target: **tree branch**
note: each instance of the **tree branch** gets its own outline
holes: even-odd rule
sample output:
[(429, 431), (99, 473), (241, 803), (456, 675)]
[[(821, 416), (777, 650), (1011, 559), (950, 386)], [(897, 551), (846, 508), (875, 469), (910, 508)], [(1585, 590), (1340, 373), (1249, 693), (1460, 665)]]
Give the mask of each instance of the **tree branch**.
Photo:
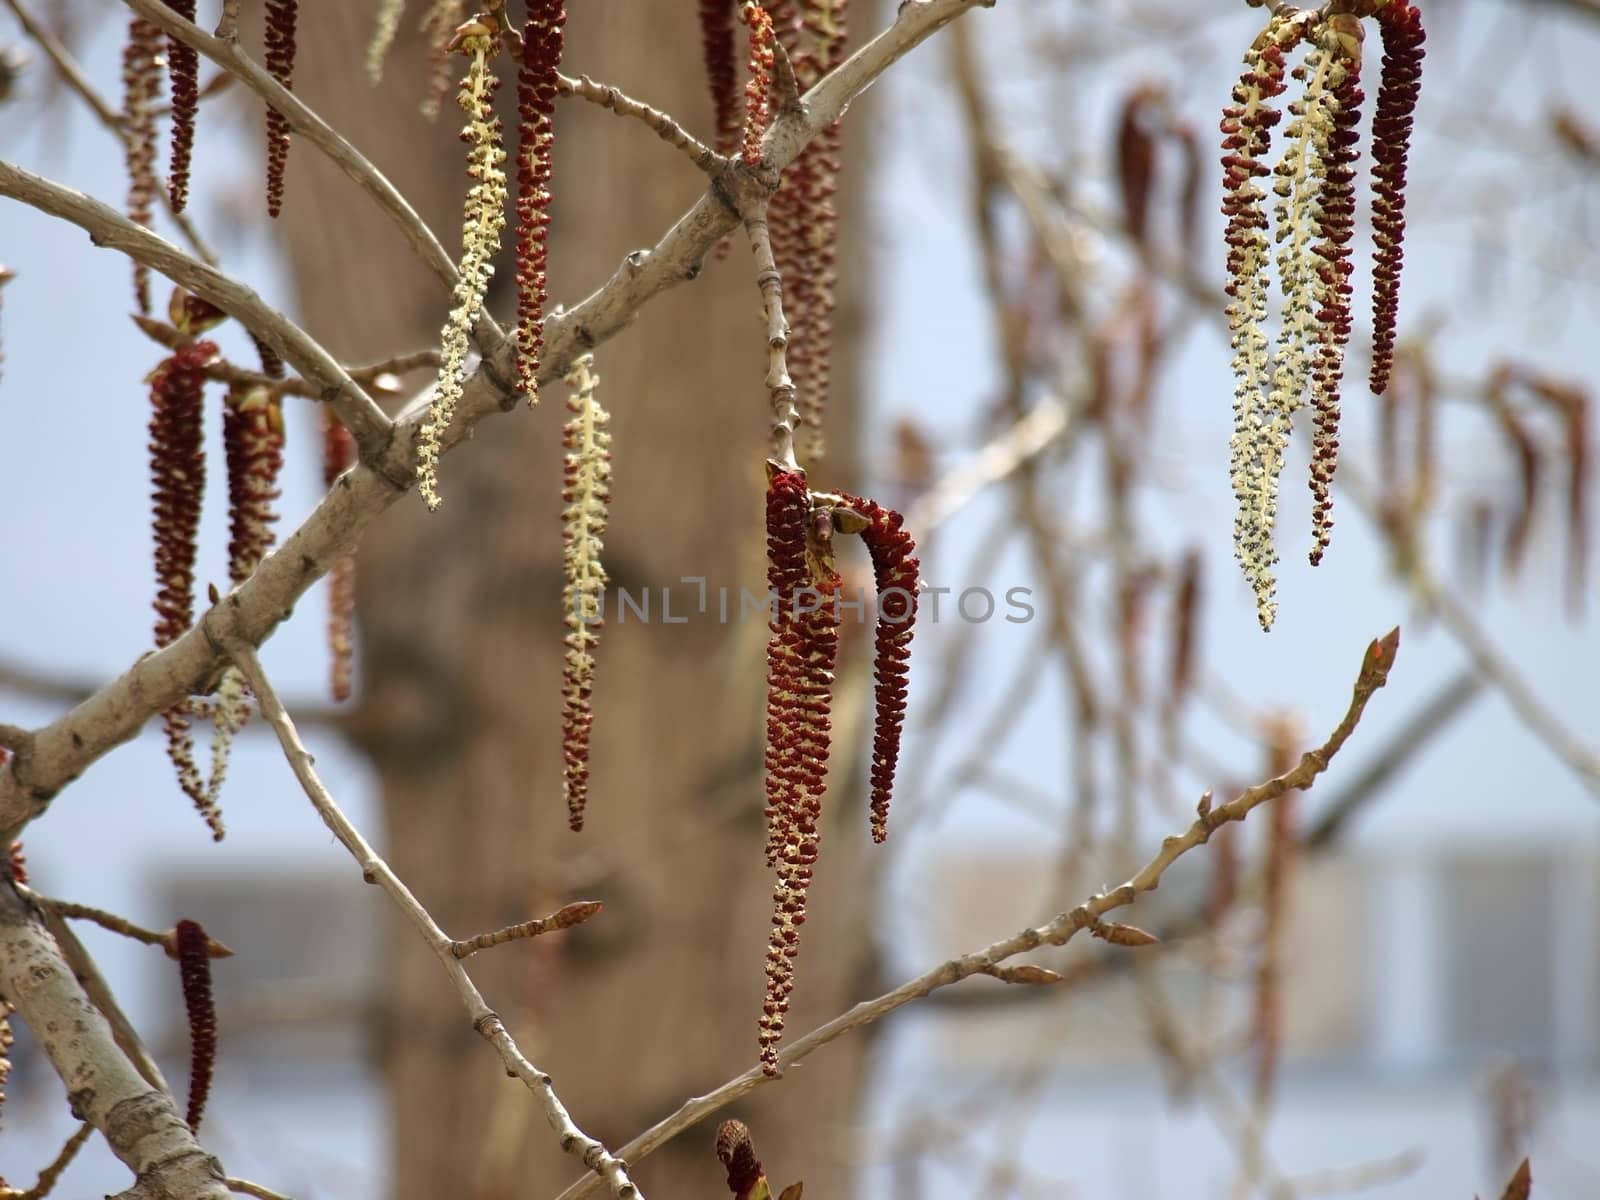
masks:
[(263, 670), (253, 645), (242, 640), (231, 643), (227, 649), (258, 701), (264, 719), (272, 726), (293, 772), (319, 816), (360, 866), (364, 881), (379, 886), (423, 938), (445, 969), (477, 1032), (497, 1050), (508, 1074), (521, 1080), (539, 1102), (564, 1151), (580, 1159), (620, 1200), (642, 1200), (642, 1196), (628, 1176), (625, 1164), (577, 1127), (553, 1087), (551, 1079), (524, 1056), (499, 1016), (486, 1003), (461, 961), (457, 948), (462, 944), (449, 937), (341, 810), (314, 770), (313, 760)]
[[(103, 126), (127, 148), (130, 138), (125, 119), (105, 101), (93, 87), (65, 46), (45, 26), (41, 25), (20, 0), (4, 0), (23, 28), (42, 48), (67, 86), (85, 102)], [(155, 191), (170, 218), (199, 257), (214, 266), (218, 261), (214, 252), (204, 240), (187, 212), (174, 211), (170, 192), (164, 180), (159, 180)]]
[(322, 389), (322, 399), (327, 402), (361, 447), (364, 461), (377, 456), (387, 447), (391, 428), (387, 417), (323, 347), (280, 312), (267, 305), (255, 291), (213, 267), (198, 260), (94, 198), (5, 161), (0, 161), (0, 192), (88, 231), (94, 245), (118, 250), (156, 270), (227, 312), (286, 359), (307, 379)]
[[(387, 213), (419, 257), (450, 290), (458, 281), (457, 267), (426, 223), (390, 181), (362, 154), (306, 104), (272, 78), (264, 68), (243, 52), (236, 40), (218, 37), (177, 15), (163, 0), (125, 0), (128, 6), (172, 36), (177, 37), (235, 76), (282, 116), (292, 131), (320, 150)], [(502, 333), (486, 313), (479, 312), (479, 337), (498, 341)]]
[[(1166, 837), (1156, 855), (1121, 886), (1095, 895), (1043, 925), (1027, 929), (976, 952), (952, 959), (872, 1000), (857, 1005), (789, 1045), (779, 1056), (784, 1070), (801, 1062), (816, 1050), (847, 1033), (873, 1023), (906, 1004), (977, 974), (989, 974), (1002, 961), (1046, 945), (1063, 946), (1084, 928), (1093, 928), (1106, 913), (1132, 904), (1139, 895), (1156, 890), (1168, 868), (1189, 851), (1205, 843), (1220, 826), (1244, 820), (1252, 810), (1287, 793), (1309, 790), (1355, 730), (1372, 695), (1385, 685), (1399, 647), (1399, 629), (1371, 643), (1363, 659), (1346, 714), (1322, 745), (1305, 753), (1291, 771), (1248, 789), (1222, 807), (1211, 807), (1209, 792), (1200, 802), (1197, 818), (1183, 834)], [(619, 1154), (634, 1164), (695, 1124), (771, 1080), (758, 1065), (703, 1096), (696, 1097), (621, 1148)], [(557, 1200), (578, 1200), (592, 1193), (595, 1184), (586, 1178), (568, 1187)]]
[(725, 158), (696, 139), (668, 114), (632, 98), (614, 86), (597, 83), (585, 74), (574, 78), (557, 73), (557, 86), (560, 94), (579, 98), (620, 115), (639, 120), (666, 142), (684, 153), (699, 170), (713, 177), (728, 164)]
[[(346, 473), (300, 527), (246, 581), (204, 614), (196, 626), (165, 648), (144, 657), (77, 707), (41, 730), (0, 772), (0, 837), (14, 840), (24, 824), (41, 814), (58, 791), (114, 747), (134, 737), (149, 719), (212, 680), (226, 662), (220, 646), (238, 638), (259, 646), (292, 609), (299, 597), (357, 542), (367, 525), (402, 495), (416, 468), (411, 440), (428, 407), (424, 395), (399, 418), (385, 454)], [(570, 310), (552, 315), (546, 322), (546, 346), (539, 383), (561, 379), (573, 358), (617, 334), (655, 295), (698, 276), (704, 257), (738, 224), (723, 184), (751, 175), (735, 165), (667, 231), (653, 249), (632, 252), (606, 283)], [(901, 6), (895, 22), (808, 91), (802, 114), (781, 117), (766, 136), (765, 155), (768, 166), (783, 167), (838, 117), (851, 100), (915, 46), (969, 10), (993, 0), (913, 0)], [(519, 396), (499, 382), (511, 378), (513, 347), (505, 341), (470, 377), (442, 449), (453, 449), (487, 415), (519, 407)], [(167, 29), (178, 20), (150, 0), (128, 0)], [(143, 253), (178, 254), (166, 243), (150, 234), (132, 244)]]
[(0, 989), (32, 1031), (66, 1087), (74, 1114), (100, 1131), (116, 1155), (136, 1175), (135, 1193), (153, 1200), (225, 1200), (228, 1194), (219, 1164), (200, 1147), (169, 1096), (146, 1081), (119, 1048), (107, 1021), (85, 992), (36, 911), (10, 885), (0, 886)]

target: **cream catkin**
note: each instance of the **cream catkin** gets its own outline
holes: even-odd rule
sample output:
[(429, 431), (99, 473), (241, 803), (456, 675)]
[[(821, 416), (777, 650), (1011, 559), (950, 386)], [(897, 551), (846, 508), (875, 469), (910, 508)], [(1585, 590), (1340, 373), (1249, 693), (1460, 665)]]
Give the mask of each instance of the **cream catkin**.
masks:
[(601, 559), (609, 508), (611, 478), (609, 416), (596, 399), (598, 380), (592, 355), (580, 357), (565, 378), (571, 392), (567, 406), (572, 415), (564, 427), (563, 554), (565, 577), (563, 611), (566, 628), (563, 677), (563, 787), (573, 831), (581, 830), (588, 793), (594, 654), (603, 620), (603, 591), (608, 578)]
[(455, 304), (441, 333), (441, 367), (430, 408), (418, 436), (418, 491), (431, 511), (441, 504), (437, 478), (442, 436), (450, 424), (463, 391), (470, 331), (493, 272), (492, 258), (499, 248), (508, 192), (501, 124), (494, 115), (492, 101), (498, 82), (487, 65), (496, 44), (493, 29), (480, 21), (470, 21), (457, 31), (456, 47), (470, 56), (470, 66), (458, 92), (458, 103), (469, 118), (461, 136), (469, 143), (468, 174), (475, 182), (467, 193), (464, 205), (462, 256), (458, 268), (459, 277), (452, 294)]

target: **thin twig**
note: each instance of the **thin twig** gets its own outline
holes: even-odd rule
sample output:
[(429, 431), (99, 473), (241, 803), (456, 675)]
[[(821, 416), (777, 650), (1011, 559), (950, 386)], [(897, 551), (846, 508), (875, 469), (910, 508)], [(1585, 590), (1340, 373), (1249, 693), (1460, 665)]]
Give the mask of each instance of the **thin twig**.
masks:
[(180, 249), (100, 201), (8, 162), (0, 161), (0, 195), (10, 196), (87, 230), (97, 245), (116, 249), (156, 270), (222, 309), (267, 343), (304, 376), (323, 389), (322, 396), (353, 435), (366, 461), (387, 449), (391, 428), (387, 416), (324, 349), (287, 317), (267, 304), (254, 290), (209, 265), (183, 253)]
[[(418, 213), (386, 177), (344, 137), (291, 92), (281, 86), (261, 65), (244, 53), (236, 41), (225, 41), (177, 15), (163, 0), (125, 0), (128, 5), (144, 17), (227, 70), (258, 95), (283, 117), (290, 130), (318, 148), (390, 216), (424, 264), (451, 290), (459, 280), (455, 264)], [(477, 335), (481, 346), (487, 349), (501, 340), (501, 331), (486, 311), (479, 311)]]
[(774, 63), (774, 79), (778, 112), (798, 112), (801, 108), (800, 89), (792, 61), (781, 40), (774, 38), (772, 44)]
[(657, 134), (661, 139), (684, 153), (699, 170), (714, 177), (727, 167), (728, 160), (696, 139), (668, 114), (632, 98), (614, 86), (597, 83), (585, 74), (575, 78), (557, 73), (557, 87), (561, 94), (580, 98), (615, 113), (641, 121)]
[(770, 235), (767, 205), (764, 201), (741, 215), (755, 260), (756, 280), (762, 298), (766, 320), (769, 355), (765, 382), (770, 394), (771, 424), (769, 457), (790, 471), (798, 471), (794, 448), (794, 434), (800, 419), (796, 399), (796, 386), (787, 367), (787, 352), (790, 330), (783, 308), (783, 281), (776, 263)]
[[(39, 44), (67, 86), (87, 104), (102, 125), (126, 147), (131, 139), (124, 117), (99, 94), (69, 51), (50, 30), (39, 22), (20, 0), (4, 0), (27, 34)], [(164, 180), (157, 178), (156, 192), (167, 213), (197, 256), (210, 265), (216, 266), (219, 261), (215, 253), (205, 241), (187, 212), (174, 212), (169, 190)]]
[(1566, 764), (1589, 793), (1600, 799), (1600, 753), (1570, 728), (1539, 697), (1532, 685), (1501, 651), (1473, 613), (1440, 584), (1427, 559), (1422, 540), (1415, 529), (1396, 529), (1382, 519), (1374, 491), (1352, 463), (1339, 472), (1340, 484), (1361, 510), (1390, 542), (1397, 571), (1422, 606), (1436, 617), (1468, 654), (1480, 676), (1501, 693), (1521, 721), (1556, 757)]
[[(300, 377), (277, 379), (257, 371), (239, 367), (224, 359), (205, 366), (204, 373), (208, 379), (251, 388), (264, 388), (275, 395), (319, 399), (322, 392), (315, 385)], [(384, 376), (395, 376), (423, 369), (437, 370), (441, 356), (437, 349), (415, 351), (363, 367), (346, 368), (347, 373), (358, 385), (373, 390)], [(6, 681), (0, 673), (0, 685)]]
[[(1256, 808), (1289, 792), (1309, 790), (1354, 732), (1371, 697), (1386, 683), (1399, 646), (1399, 629), (1368, 645), (1346, 714), (1321, 746), (1306, 752), (1291, 771), (1250, 788), (1220, 807), (1212, 807), (1209, 792), (1201, 801), (1197, 818), (1183, 833), (1165, 838), (1158, 852), (1140, 870), (1119, 887), (1099, 893), (1043, 925), (1027, 929), (976, 952), (952, 959), (872, 1000), (862, 1002), (790, 1044), (780, 1055), (780, 1066), (785, 1071), (844, 1034), (873, 1023), (906, 1004), (994, 967), (1007, 959), (1046, 945), (1063, 945), (1108, 912), (1130, 905), (1141, 895), (1157, 889), (1166, 871), (1181, 857), (1207, 841), (1222, 826), (1243, 820)], [(634, 1165), (668, 1141), (735, 1100), (773, 1080), (758, 1065), (707, 1094), (687, 1101), (678, 1110), (622, 1147), (620, 1154)], [(593, 1191), (593, 1181), (581, 1180), (568, 1187), (557, 1200), (579, 1200)]]
[(256, 1197), (260, 1200), (291, 1200), (288, 1196), (249, 1180), (229, 1176), (225, 1182), (230, 1191)]
[(920, 539), (935, 527), (944, 523), (986, 488), (1006, 479), (1051, 446), (1063, 439), (1075, 426), (1079, 414), (1054, 397), (1044, 397), (1003, 432), (943, 475), (907, 509), (906, 527), (917, 531)]
[(540, 1104), (564, 1151), (580, 1159), (620, 1200), (643, 1200), (629, 1176), (625, 1164), (578, 1128), (554, 1090), (551, 1079), (524, 1056), (500, 1018), (485, 1001), (456, 954), (456, 945), (345, 815), (316, 773), (312, 759), (265, 673), (253, 645), (241, 640), (230, 643), (226, 650), (256, 696), (264, 719), (272, 726), (292, 770), (318, 814), (359, 865), (364, 881), (379, 886), (419, 933), (446, 971), (470, 1018), (473, 1028), (497, 1050), (508, 1073), (522, 1081)]
[(39, 904), (35, 895), (17, 884), (16, 890), (37, 907), (46, 929), (55, 942), (61, 956), (70, 965), (77, 983), (109, 1025), (115, 1044), (144, 1079), (154, 1088), (171, 1097), (172, 1093), (153, 1056), (130, 1021), (122, 1011), (109, 984), (65, 917), (46, 905)]
[(568, 904), (549, 917), (534, 919), (453, 943), (450, 950), (457, 959), (464, 959), (477, 952), (515, 940), (531, 938), (547, 933), (566, 929), (585, 922), (602, 911), (603, 905), (601, 901), (581, 901)]
[(25, 32), (44, 52), (65, 84), (87, 104), (101, 123), (123, 139), (127, 136), (123, 116), (103, 99), (83, 72), (72, 55), (51, 30), (39, 22), (21, 0), (5, 0), (6, 5), (12, 12)]
[(168, 933), (149, 930), (108, 911), (90, 906), (39, 896), (36, 901), (56, 914), (69, 919), (86, 920), (99, 925), (109, 931), (148, 945), (167, 946)]
[[(135, 736), (149, 719), (213, 679), (227, 660), (218, 647), (232, 637), (265, 642), (299, 598), (358, 541), (368, 524), (402, 496), (416, 472), (412, 436), (426, 415), (429, 397), (425, 392), (399, 416), (389, 450), (376, 462), (348, 472), (275, 554), (269, 555), (252, 576), (204, 615), (198, 625), (159, 652), (145, 655), (71, 711), (34, 733), (27, 755), (18, 755), (0, 771), (0, 839), (17, 837), (26, 824), (41, 814), (59, 791), (110, 750)], [(559, 381), (575, 356), (590, 351), (628, 326), (644, 306), (664, 291), (696, 278), (707, 255), (739, 224), (724, 187), (712, 186), (649, 248), (630, 252), (608, 280), (577, 304), (549, 315), (539, 383)], [(803, 114), (776, 120), (764, 139), (764, 160), (774, 169), (785, 166), (838, 118), (853, 99), (908, 52), (971, 9), (981, 0), (929, 0), (901, 7), (894, 22), (808, 91)], [(521, 398), (502, 383), (512, 375), (513, 346), (504, 342), (467, 380), (456, 420), (442, 439), (445, 452), (467, 439), (483, 418), (518, 406)], [(164, 6), (145, 0), (128, 0), (169, 30), (177, 24)], [(724, 178), (738, 183), (737, 169)], [(285, 115), (303, 111), (291, 104)]]
[(1385, 743), (1371, 756), (1366, 766), (1331, 798), (1301, 840), (1301, 848), (1313, 853), (1337, 841), (1351, 818), (1402, 770), (1416, 762), (1421, 749), (1484, 693), (1484, 682), (1470, 670), (1464, 670), (1445, 682), (1436, 692), (1402, 723), (1387, 732)]
[(33, 1033), (58, 1076), (69, 1084), (76, 1114), (102, 1132), (111, 1149), (136, 1177), (135, 1194), (150, 1196), (182, 1196), (198, 1200), (223, 1200), (226, 1194), (217, 1160), (200, 1147), (167, 1093), (140, 1073), (117, 1040), (101, 1003), (91, 997), (78, 964), (68, 963), (59, 934), (15, 888), (0, 886), (0, 989)]
[(16, 1195), (15, 1200), (44, 1200), (53, 1189), (61, 1175), (70, 1164), (94, 1131), (94, 1125), (84, 1121), (67, 1140), (51, 1163), (41, 1170), (34, 1185), (25, 1191)]

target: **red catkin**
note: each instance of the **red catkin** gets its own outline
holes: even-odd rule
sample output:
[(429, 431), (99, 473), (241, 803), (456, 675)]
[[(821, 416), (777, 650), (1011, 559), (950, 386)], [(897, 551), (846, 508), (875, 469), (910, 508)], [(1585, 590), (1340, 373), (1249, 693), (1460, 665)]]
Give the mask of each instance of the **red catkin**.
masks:
[(276, 483), (283, 461), (284, 429), (280, 404), (266, 388), (235, 387), (227, 393), (224, 411), (223, 434), (228, 480), (230, 533), (229, 552), (230, 582), (236, 586), (249, 577), (274, 542), (273, 526), (278, 516), (271, 505), (281, 494)]
[[(187, 205), (191, 161), (199, 97), (198, 80), (199, 64), (197, 51), (176, 37), (168, 35), (168, 63), (171, 82), (172, 132), (169, 178), (169, 194), (174, 212), (181, 213)], [(191, 23), (196, 19), (196, 0), (165, 0), (168, 9)]]
[(1375, 244), (1373, 312), (1374, 342), (1370, 379), (1371, 390), (1380, 396), (1386, 390), (1392, 369), (1403, 253), (1406, 166), (1420, 83), (1425, 37), (1419, 9), (1403, 0), (1393, 0), (1377, 13), (1384, 54), (1372, 126), (1373, 148), (1373, 223)]
[(731, 155), (738, 146), (740, 127), (737, 87), (737, 71), (734, 20), (734, 0), (700, 0), (699, 9), (703, 56), (706, 68), (713, 109), (716, 148), (720, 154)]
[[(166, 646), (188, 629), (193, 617), (195, 565), (199, 519), (205, 479), (202, 418), (205, 369), (219, 353), (215, 342), (201, 340), (179, 345), (150, 377), (152, 409), (149, 449), (151, 468), (155, 571), (157, 584), (155, 646)], [(194, 761), (188, 702), (181, 702), (162, 713), (167, 745), (180, 785), (210, 826), (215, 841), (223, 837), (220, 814), (210, 799)]]
[[(297, 0), (265, 0), (265, 65), (272, 78), (288, 91), (293, 89), (293, 72), (296, 50)], [(281, 210), (284, 187), (284, 176), (290, 141), (290, 130), (285, 117), (269, 104), (266, 115), (267, 175), (267, 204), (269, 216), (276, 218)]]
[(542, 345), (544, 307), (547, 300), (547, 239), (553, 158), (553, 116), (557, 94), (557, 77), (563, 49), (565, 14), (563, 0), (530, 0), (528, 19), (522, 33), (522, 56), (517, 79), (519, 142), (517, 162), (516, 237), (515, 255), (517, 288), (516, 373), (518, 389), (532, 400), (536, 395)]
[[(124, 87), (123, 116), (128, 137), (125, 153), (129, 179), (126, 205), (129, 218), (147, 229), (150, 225), (152, 204), (158, 184), (155, 173), (156, 144), (155, 101), (160, 89), (162, 63), (161, 54), (163, 39), (159, 26), (135, 14), (131, 19), (123, 57), (122, 79)], [(134, 262), (134, 286), (136, 303), (140, 314), (150, 313), (149, 269), (143, 264)]]
[(831, 691), (839, 638), (839, 575), (832, 565), (831, 514), (826, 508), (812, 509), (803, 476), (777, 469), (768, 490), (769, 583), (777, 606), (772, 618), (768, 654), (768, 862), (776, 864), (772, 925), (765, 965), (766, 989), (759, 1029), (760, 1058), (766, 1075), (778, 1075), (778, 1051), (794, 981), (794, 966), (819, 844), (821, 809), (831, 731)]
[(1312, 565), (1319, 565), (1331, 538), (1331, 484), (1337, 464), (1343, 358), (1351, 331), (1352, 265), (1350, 243), (1354, 233), (1356, 201), (1354, 165), (1359, 156), (1359, 118), (1364, 96), (1355, 64), (1335, 90), (1334, 130), (1329, 135), (1317, 223), (1319, 240), (1313, 251), (1319, 260), (1316, 267), (1324, 287), (1323, 302), (1316, 316), (1320, 346), (1310, 373), (1315, 425), (1309, 484), (1313, 497), (1313, 543), (1309, 557)]
[(914, 540), (903, 527), (903, 516), (870, 500), (849, 497), (845, 499), (869, 521), (861, 536), (873, 564), (877, 594), (878, 618), (875, 635), (875, 720), (871, 778), (870, 818), (872, 839), (880, 844), (887, 838), (887, 821), (901, 742), (907, 702), (910, 648), (918, 605), (919, 567)]
[(191, 1072), (186, 1120), (192, 1132), (197, 1132), (203, 1116), (215, 1065), (217, 1045), (217, 1024), (212, 990), (210, 961), (211, 953), (209, 938), (199, 923), (186, 919), (178, 922), (173, 933), (191, 1044)]

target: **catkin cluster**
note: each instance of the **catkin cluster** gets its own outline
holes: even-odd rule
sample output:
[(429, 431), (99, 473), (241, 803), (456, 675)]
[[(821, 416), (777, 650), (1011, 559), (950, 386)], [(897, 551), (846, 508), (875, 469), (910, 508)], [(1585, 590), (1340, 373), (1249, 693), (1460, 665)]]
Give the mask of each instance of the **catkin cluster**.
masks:
[[(1364, 16), (1377, 20), (1386, 50), (1382, 85), (1373, 125), (1375, 261), (1373, 388), (1383, 390), (1392, 353), (1402, 235), (1404, 170), (1420, 71), (1422, 35), (1419, 10), (1402, 0), (1368, 0), (1332, 11), (1280, 9), (1245, 53), (1245, 69), (1221, 118), (1226, 226), (1228, 317), (1236, 383), (1229, 473), (1237, 504), (1234, 534), (1236, 556), (1256, 595), (1259, 623), (1268, 630), (1276, 617), (1275, 531), (1280, 481), (1294, 417), (1309, 404), (1315, 417), (1309, 486), (1313, 495), (1312, 565), (1319, 564), (1331, 537), (1331, 484), (1337, 460), (1344, 353), (1352, 330), (1352, 240), (1355, 226)], [(1288, 90), (1286, 74), (1300, 86), (1283, 131), (1284, 149), (1275, 166), (1267, 166), (1272, 134), (1282, 117), (1274, 101)], [(1267, 335), (1271, 268), (1275, 266), (1282, 299), (1276, 342)], [(1264, 184), (1268, 179), (1275, 199), (1269, 221)], [(1289, 71), (1288, 56), (1306, 46), (1302, 61)]]

